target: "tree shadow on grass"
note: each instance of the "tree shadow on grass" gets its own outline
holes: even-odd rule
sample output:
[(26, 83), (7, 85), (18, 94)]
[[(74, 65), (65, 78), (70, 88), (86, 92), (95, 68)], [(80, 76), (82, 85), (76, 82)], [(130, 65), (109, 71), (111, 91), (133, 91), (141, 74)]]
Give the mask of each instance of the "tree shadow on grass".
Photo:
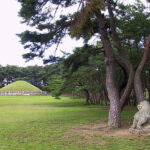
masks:
[(55, 107), (74, 107), (85, 106), (84, 103), (67, 103), (61, 102), (63, 103), (44, 103), (36, 104), (38, 103), (32, 104), (30, 105), (38, 106), (42, 106)]
[(54, 102), (56, 103), (42, 102), (44, 103), (33, 103), (29, 104), (31, 103), (26, 103), (22, 104), (16, 103), (2, 104), (0, 104), (0, 107), (8, 107), (13, 106), (11, 107), (17, 106), (33, 107), (32, 106), (34, 107), (35, 106), (39, 107), (37, 106), (44, 107), (71, 107), (84, 106), (84, 103), (67, 103), (61, 102), (63, 103), (58, 103)]

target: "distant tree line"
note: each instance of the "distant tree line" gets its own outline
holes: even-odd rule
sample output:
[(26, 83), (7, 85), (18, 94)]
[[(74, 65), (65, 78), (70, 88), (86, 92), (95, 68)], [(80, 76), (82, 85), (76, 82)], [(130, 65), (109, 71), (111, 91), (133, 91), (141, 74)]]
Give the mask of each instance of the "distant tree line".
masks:
[(49, 89), (48, 84), (49, 79), (51, 76), (57, 74), (57, 76), (60, 72), (60, 67), (56, 64), (51, 64), (53, 65), (40, 66), (34, 65), (36, 66), (21, 67), (9, 65), (5, 66), (7, 67), (0, 66), (0, 87), (3, 87), (13, 82), (14, 81), (20, 80), (24, 80), (38, 87), (43, 90), (50, 91), (50, 87)]

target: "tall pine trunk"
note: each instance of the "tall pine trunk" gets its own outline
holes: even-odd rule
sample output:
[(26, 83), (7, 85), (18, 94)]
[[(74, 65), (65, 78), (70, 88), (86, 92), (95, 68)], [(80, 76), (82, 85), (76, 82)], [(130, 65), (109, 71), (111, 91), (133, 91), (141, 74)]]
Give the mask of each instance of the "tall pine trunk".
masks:
[(108, 0), (107, 1), (108, 10), (111, 22), (111, 24), (110, 25), (113, 37), (114, 47), (118, 50), (118, 54), (120, 55), (122, 63), (125, 65), (129, 73), (127, 84), (125, 89), (122, 95), (121, 96), (120, 100), (121, 104), (121, 110), (123, 109), (124, 105), (130, 94), (133, 87), (134, 73), (134, 71), (132, 63), (127, 59), (123, 49), (122, 49), (121, 45), (119, 41), (118, 35), (117, 35), (115, 23), (114, 16), (111, 6), (111, 2), (112, 1)]
[(106, 86), (108, 94), (108, 95), (110, 102), (110, 108), (108, 121), (108, 125), (111, 127), (115, 128), (119, 128), (121, 125), (121, 120), (120, 116), (121, 112), (120, 105), (119, 97), (119, 93), (115, 84), (115, 73), (116, 75), (115, 68), (115, 58), (112, 46), (111, 47), (111, 43), (108, 37), (107, 28), (105, 23), (105, 19), (103, 14), (99, 13), (96, 13), (97, 18), (99, 22), (99, 29), (101, 37), (102, 42), (103, 44), (106, 57)]
[(142, 101), (146, 100), (144, 93), (143, 87), (142, 86), (141, 73), (149, 57), (150, 53), (150, 35), (149, 35), (146, 45), (145, 51), (141, 61), (136, 71), (134, 81), (134, 86), (137, 99), (138, 103)]

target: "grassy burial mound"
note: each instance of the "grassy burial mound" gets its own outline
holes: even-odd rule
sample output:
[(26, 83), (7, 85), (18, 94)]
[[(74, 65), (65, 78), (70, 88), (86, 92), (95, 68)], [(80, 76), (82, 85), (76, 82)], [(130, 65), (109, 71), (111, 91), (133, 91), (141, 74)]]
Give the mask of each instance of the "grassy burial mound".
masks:
[(33, 85), (25, 81), (16, 81), (0, 89), (0, 95), (44, 95), (44, 93), (47, 94), (41, 90)]

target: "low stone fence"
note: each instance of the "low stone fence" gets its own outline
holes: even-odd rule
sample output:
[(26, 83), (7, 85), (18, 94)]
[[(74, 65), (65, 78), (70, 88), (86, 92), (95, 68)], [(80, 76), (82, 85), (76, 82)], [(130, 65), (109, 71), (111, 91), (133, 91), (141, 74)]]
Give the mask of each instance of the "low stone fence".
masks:
[(38, 92), (24, 92), (26, 91), (19, 92), (15, 92), (7, 91), (8, 92), (3, 91), (5, 92), (1, 91), (0, 94), (0, 96), (40, 96), (44, 95), (42, 96), (47, 95), (47, 92), (46, 91)]

